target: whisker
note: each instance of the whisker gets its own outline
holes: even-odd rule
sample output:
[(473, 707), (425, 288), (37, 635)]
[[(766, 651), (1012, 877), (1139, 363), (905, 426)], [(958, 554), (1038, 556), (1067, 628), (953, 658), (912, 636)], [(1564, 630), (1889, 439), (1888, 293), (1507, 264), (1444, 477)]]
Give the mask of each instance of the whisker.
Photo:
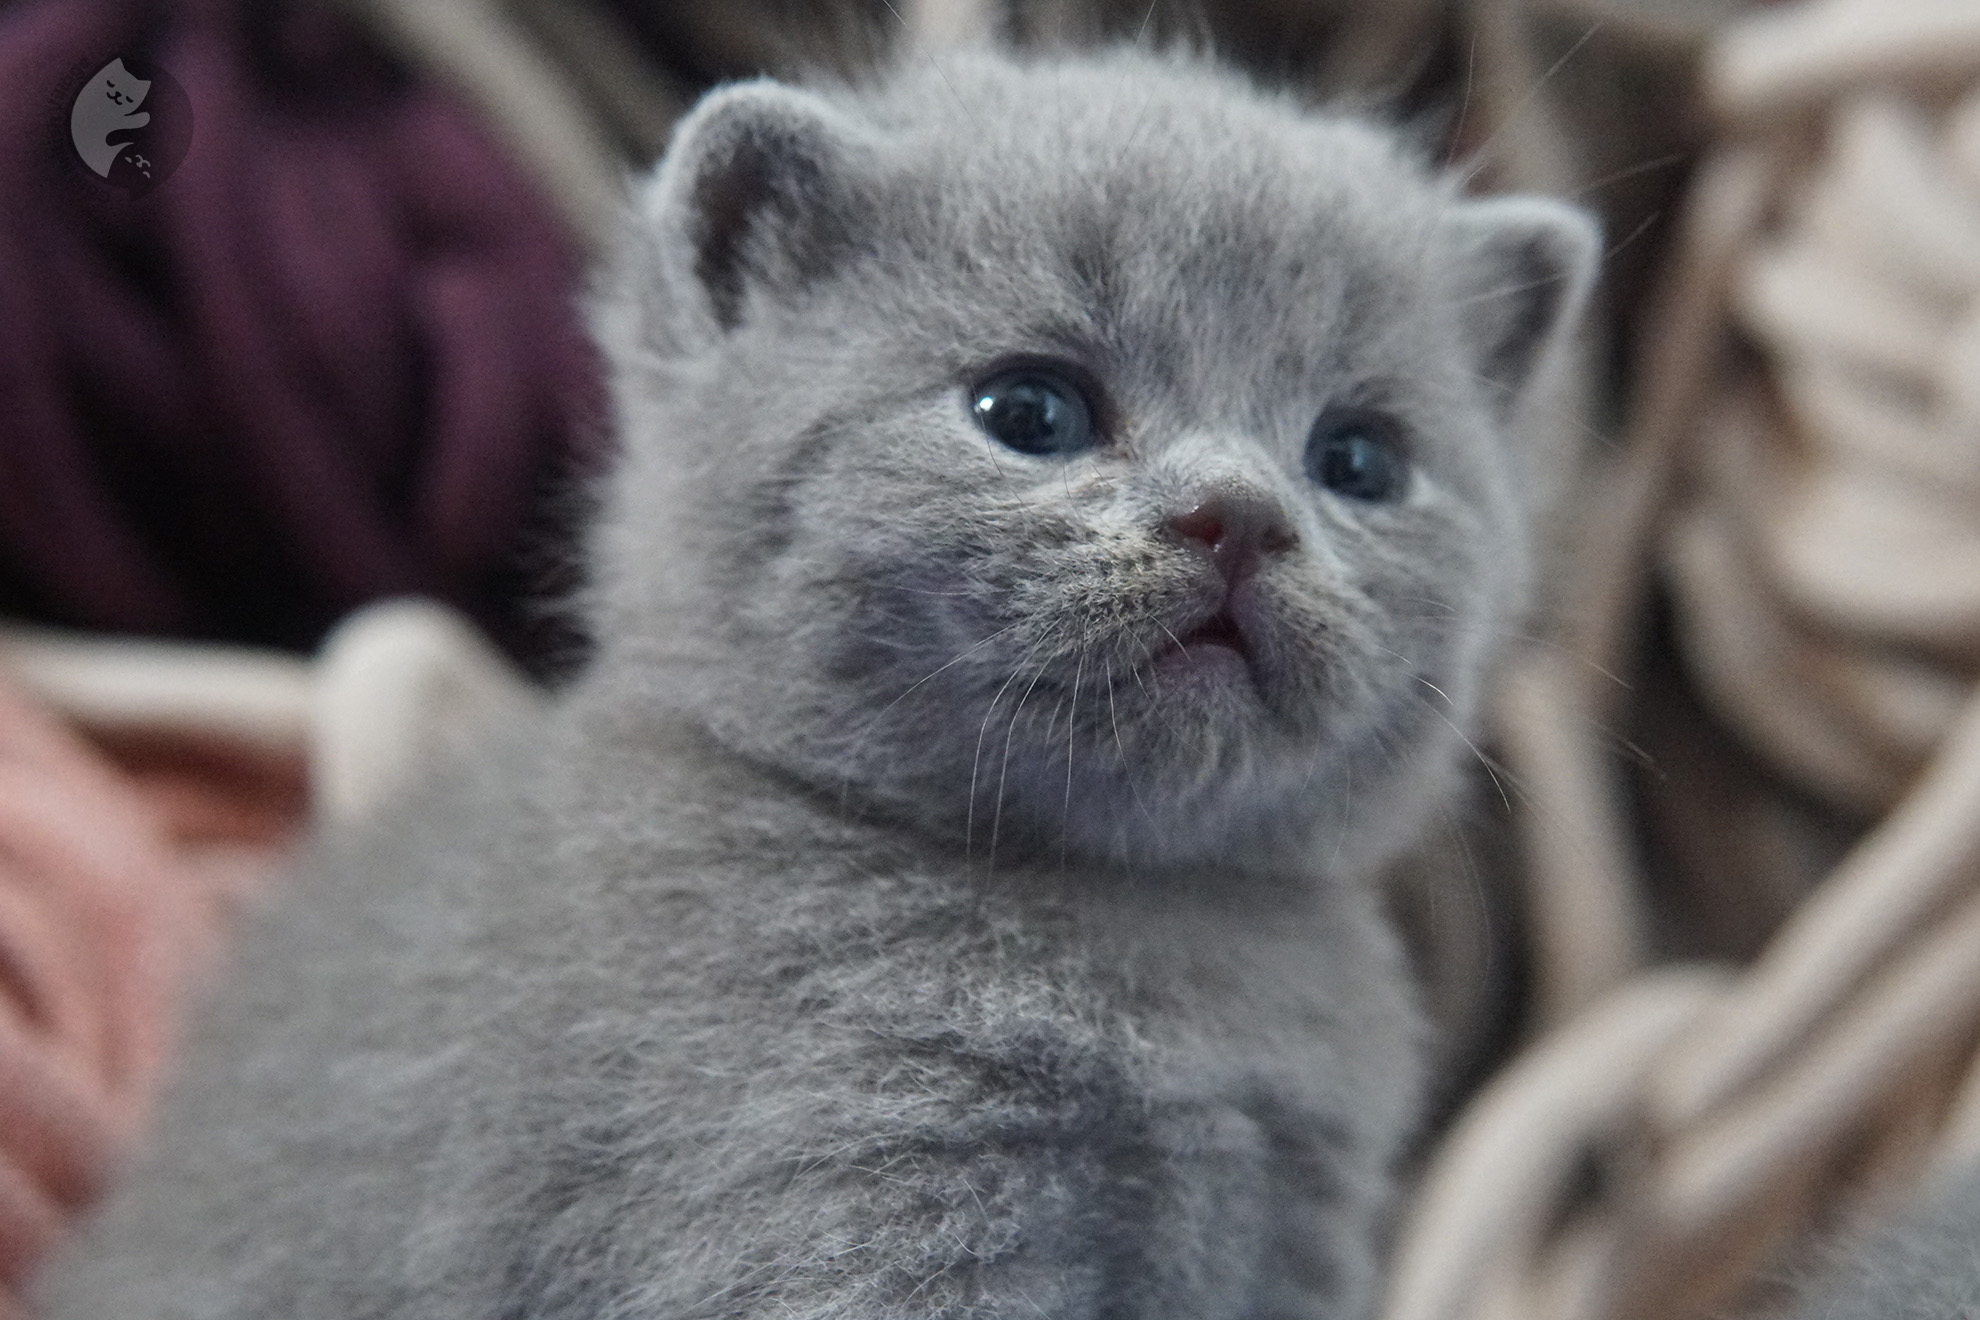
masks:
[(1126, 752), (1119, 725), (1110, 665), (1105, 668), (1110, 716), (1118, 750), (1121, 756), (1124, 776), (1127, 780), (1132, 795), (1140, 812), (1152, 827), (1157, 825), (1140, 794), (1134, 772), (1134, 768)]
[[(1624, 691), (1634, 691), (1634, 684), (1589, 658), (1571, 646), (1554, 638), (1527, 629), (1494, 625), (1480, 621), (1469, 622), (1484, 632), (1558, 655), (1592, 671)], [(1454, 614), (1416, 615), (1392, 614), (1388, 617), (1399, 621), (1460, 624), (1468, 622)]]
[[(1119, 158), (1125, 160), (1146, 119), (1146, 115), (1136, 121), (1123, 141), (1119, 151)], [(1139, 46), (1160, 0), (1151, 0), (1136, 34), (1134, 44)]]
[(997, 796), (994, 809), (989, 861), (990, 868), (993, 874), (1008, 774), (1008, 767), (1017, 724), (1025, 704), (1038, 681), (1044, 674), (1046, 666), (1042, 664), (1021, 696), (1013, 712), (1009, 725), (1000, 770)]
[(1690, 153), (1676, 152), (1643, 161), (1601, 177), (1576, 189), (1570, 196), (1578, 198), (1587, 194), (1654, 170), (1686, 162), (1692, 158)]
[[(1467, 831), (1460, 822), (1450, 802), (1440, 798), (1437, 805), (1446, 833), (1459, 854), (1459, 869), (1468, 887), (1472, 902), (1481, 919), (1468, 925), (1476, 940), (1474, 958), (1481, 968), (1488, 967), (1495, 951), (1491, 937), (1490, 915), (1494, 910), (1491, 893), (1486, 886), (1483, 872), (1472, 849)], [(1435, 916), (1436, 887), (1427, 890), (1431, 918)]]
[(1484, 752), (1460, 729), (1424, 698), (1425, 708), (1436, 714), (1456, 732), (1484, 768), (1506, 804), (1508, 816), (1513, 814), (1506, 791), (1508, 784), (1521, 799), (1522, 804), (1552, 830), (1575, 846), (1577, 851), (1587, 853), (1582, 838), (1560, 814), (1542, 803), (1507, 766)]
[(965, 858), (967, 864), (971, 854), (978, 782), (984, 739), (998, 702), (1045, 643), (1041, 639), (1021, 660), (1010, 676), (992, 697), (981, 725), (972, 760), (972, 771), (966, 815)]
[(1413, 671), (1416, 663), (1408, 657), (1389, 648), (1371, 642), (1369, 645), (1374, 649), (1402, 661), (1406, 665), (1410, 666)]
[(1343, 763), (1343, 794), (1332, 864), (1338, 866), (1350, 830), (1353, 807), (1353, 762), (1350, 758)]
[(1190, 740), (1185, 738), (1174, 722), (1165, 706), (1148, 687), (1139, 666), (1131, 666), (1129, 671), (1149, 703), (1151, 710), (1178, 747), (1190, 745)]
[(1018, 627), (1019, 623), (1012, 623), (979, 641), (912, 684), (873, 716), (869, 722), (869, 729), (877, 727), (877, 722), (920, 687), (982, 648)]
[[(1520, 283), (1501, 286), (1469, 295), (1443, 304), (1447, 308), (1456, 309), (1565, 282), (1570, 277), (1565, 273), (1557, 273)], [(1603, 251), (1597, 264), (1606, 264), (1645, 233), (1663, 215), (1659, 209), (1649, 213), (1621, 239)], [(1494, 381), (1509, 390), (1513, 388)], [(1681, 156), (1666, 159), (1686, 159)]]
[(888, 590), (897, 591), (905, 593), (950, 598), (968, 598), (976, 594), (965, 591), (941, 591), (933, 589), (912, 587), (896, 583), (884, 582), (876, 585)]
[(1612, 259), (1622, 251), (1633, 243), (1655, 223), (1663, 214), (1661, 210), (1653, 210), (1648, 214), (1622, 239), (1605, 251), (1601, 259), (1605, 263)]
[(1474, 93), (1477, 32), (1475, 28), (1469, 35), (1464, 86), (1457, 118), (1448, 138), (1448, 150), (1442, 166), (1447, 169), (1453, 165), (1453, 157), (1448, 153), (1455, 152), (1462, 139), (1463, 132), (1468, 120), (1469, 109)]
[(1485, 769), (1502, 799), (1508, 818), (1513, 815), (1513, 809), (1505, 784), (1500, 781), (1500, 775), (1503, 771), (1516, 789), (1521, 789), (1523, 801), (1526, 797), (1522, 787), (1511, 774), (1484, 753), (1464, 730), (1435, 707), (1428, 707), (1426, 702), (1426, 707), (1449, 727), (1460, 739)]
[[(975, 113), (953, 85), (937, 59), (932, 49), (927, 49), (925, 53), (930, 67), (947, 88), (959, 107), (972, 122), (980, 123)], [(906, 18), (891, 0), (881, 0), (882, 4), (911, 38), (919, 36), (919, 29)]]
[(1060, 867), (1064, 869), (1066, 861), (1070, 823), (1070, 812), (1076, 743), (1077, 699), (1085, 661), (1085, 651), (1083, 647), (1077, 665), (1071, 693), (1071, 707), (1068, 713), (1068, 741), (1065, 791), (1062, 807), (1062, 824), (1060, 846)]
[(1605, 25), (1605, 21), (1599, 17), (1589, 27), (1538, 79), (1493, 131), (1472, 154), (1477, 162), (1465, 171), (1461, 183), (1467, 187), (1489, 164), (1488, 153), (1503, 134), (1516, 125), (1522, 115), (1526, 114), (1550, 81), (1560, 72)]

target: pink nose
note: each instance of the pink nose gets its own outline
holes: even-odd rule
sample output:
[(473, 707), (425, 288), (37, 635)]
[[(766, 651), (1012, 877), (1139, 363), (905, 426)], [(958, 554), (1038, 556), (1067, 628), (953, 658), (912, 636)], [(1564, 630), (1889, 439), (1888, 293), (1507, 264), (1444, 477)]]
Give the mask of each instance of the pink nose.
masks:
[(1205, 554), (1228, 583), (1234, 583), (1254, 571), (1265, 556), (1285, 553), (1298, 545), (1298, 536), (1281, 507), (1268, 497), (1258, 493), (1221, 491), (1202, 500), (1186, 512), (1171, 517), (1168, 524), (1181, 540)]

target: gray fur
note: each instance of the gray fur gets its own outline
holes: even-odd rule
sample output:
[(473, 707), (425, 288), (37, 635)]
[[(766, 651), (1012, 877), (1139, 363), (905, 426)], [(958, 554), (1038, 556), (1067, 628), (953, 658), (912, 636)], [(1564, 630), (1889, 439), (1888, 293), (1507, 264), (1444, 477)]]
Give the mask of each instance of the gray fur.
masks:
[(1969, 1168), (1939, 1179), (1919, 1204), (1891, 1222), (1874, 1227), (1838, 1255), (1825, 1275), (1804, 1281), (1796, 1320), (1970, 1320), (1980, 1313), (1980, 1172)]
[[(253, 938), (190, 1049), (151, 1158), (49, 1292), (51, 1320), (910, 1318), (1191, 1320), (1358, 1316), (1370, 1307), (1387, 1168), (1415, 1110), (1416, 1014), (1367, 878), (1438, 809), (1495, 649), (1526, 591), (1529, 469), (1516, 409), (1593, 269), (1594, 234), (1576, 212), (1544, 202), (1466, 203), (1371, 126), (1310, 115), (1188, 62), (1128, 54), (1021, 67), (987, 55), (910, 68), (876, 90), (811, 93), (759, 82), (716, 92), (685, 121), (638, 209), (598, 320), (616, 367), (624, 456), (595, 539), (597, 661), (554, 711), (388, 822), (324, 851)], [(1159, 654), (1214, 607), (1203, 559), (1166, 522), (1216, 492), (1277, 505), (1296, 538), (1241, 587), (1256, 683), (1160, 666)], [(971, 425), (964, 392), (998, 361), (1027, 352), (1070, 357), (1106, 389), (1110, 445), (1069, 461), (1002, 451)], [(1307, 482), (1300, 447), (1323, 405), (1377, 401), (1411, 424), (1422, 477), (1403, 504), (1358, 507)]]

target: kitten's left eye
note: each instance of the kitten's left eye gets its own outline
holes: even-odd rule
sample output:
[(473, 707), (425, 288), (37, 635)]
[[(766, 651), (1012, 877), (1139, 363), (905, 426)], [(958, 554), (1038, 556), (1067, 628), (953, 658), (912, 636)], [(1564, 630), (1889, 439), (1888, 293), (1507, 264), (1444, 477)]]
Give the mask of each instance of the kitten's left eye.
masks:
[(971, 395), (971, 411), (976, 423), (992, 438), (1015, 451), (1038, 455), (1065, 455), (1082, 451), (1094, 445), (1093, 412), (1083, 392), (1069, 380), (1052, 372), (1031, 367), (1002, 373), (977, 387)]
[(1365, 407), (1335, 406), (1325, 409), (1310, 431), (1304, 457), (1305, 470), (1312, 480), (1340, 495), (1366, 502), (1395, 502), (1408, 493), (1411, 471), (1401, 423), (1385, 412)]

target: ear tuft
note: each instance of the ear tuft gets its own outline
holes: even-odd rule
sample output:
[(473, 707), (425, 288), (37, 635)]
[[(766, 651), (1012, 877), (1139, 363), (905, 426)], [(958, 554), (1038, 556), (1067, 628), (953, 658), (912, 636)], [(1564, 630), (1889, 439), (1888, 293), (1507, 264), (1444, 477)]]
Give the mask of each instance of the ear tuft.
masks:
[(1501, 197), (1458, 203), (1447, 222), (1455, 243), (1457, 298), (1463, 330), (1475, 348), (1478, 373), (1502, 391), (1508, 413), (1584, 308), (1600, 259), (1600, 229), (1588, 213), (1562, 202), (1538, 197)]
[(669, 305), (647, 307), (649, 324), (671, 327), (690, 342), (729, 333), (742, 323), (752, 291), (789, 296), (828, 273), (854, 244), (858, 190), (854, 181), (867, 150), (861, 128), (820, 96), (766, 80), (728, 86), (710, 94), (680, 123), (668, 152), (640, 204), (643, 238), (657, 260), (660, 279), (646, 282), (645, 296)]

